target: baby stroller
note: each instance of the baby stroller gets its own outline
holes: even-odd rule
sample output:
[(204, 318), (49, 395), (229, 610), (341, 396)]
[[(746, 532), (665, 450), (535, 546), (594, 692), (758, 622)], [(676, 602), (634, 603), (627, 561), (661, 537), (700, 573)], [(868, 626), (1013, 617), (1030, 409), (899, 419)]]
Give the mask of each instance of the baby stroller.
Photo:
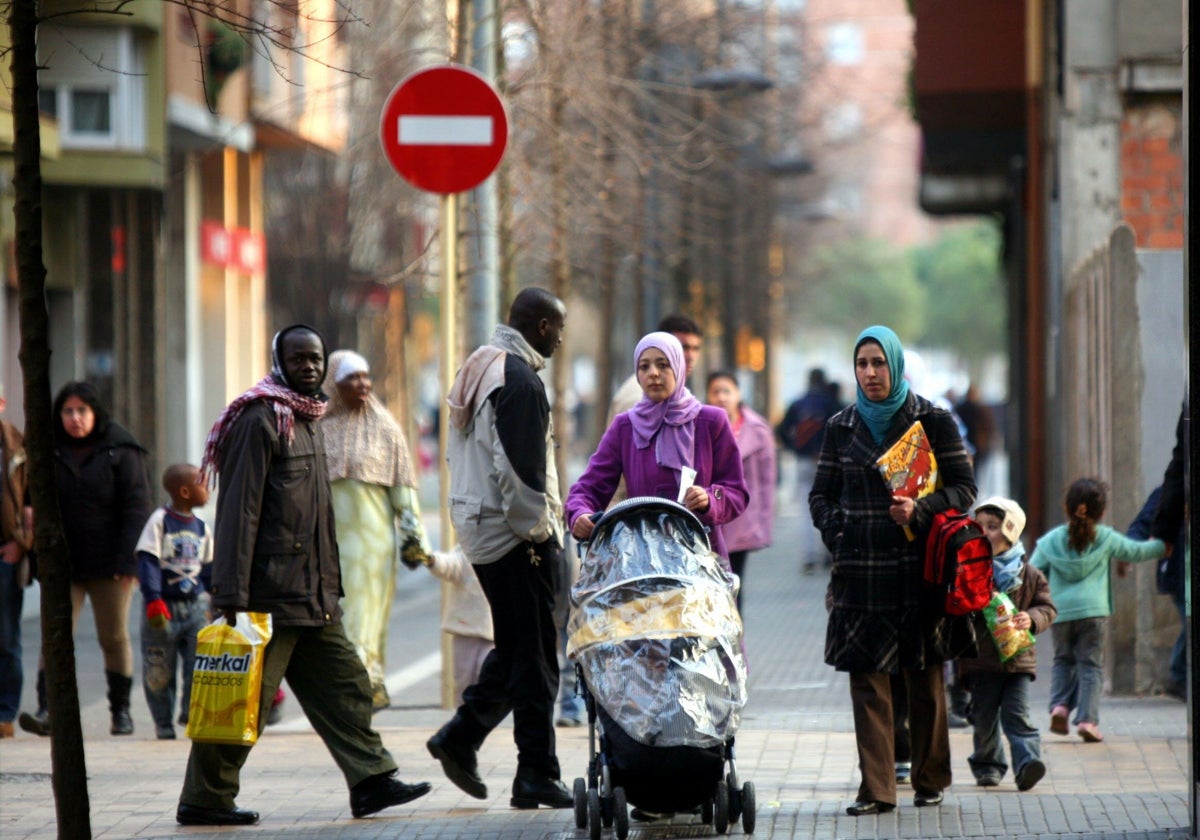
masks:
[(658, 497), (635, 497), (616, 505), (600, 516), (584, 552), (579, 578), (572, 590), (567, 653), (576, 663), (579, 690), (587, 707), (589, 750), (587, 777), (574, 780), (574, 812), (577, 828), (588, 828), (591, 840), (599, 840), (602, 828), (615, 827), (618, 840), (625, 840), (629, 831), (629, 805), (657, 814), (699, 810), (703, 821), (723, 835), (740, 816), (744, 833), (755, 830), (754, 783), (739, 784), (732, 745), (745, 701), (746, 669), (741, 647), (742, 625), (734, 597), (738, 579), (722, 567), (697, 516), (678, 504)]

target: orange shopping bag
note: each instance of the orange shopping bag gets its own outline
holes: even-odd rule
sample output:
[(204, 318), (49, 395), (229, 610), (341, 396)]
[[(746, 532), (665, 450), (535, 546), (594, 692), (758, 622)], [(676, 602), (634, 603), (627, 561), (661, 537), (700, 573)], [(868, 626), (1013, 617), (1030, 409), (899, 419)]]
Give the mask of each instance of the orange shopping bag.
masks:
[(250, 746), (257, 741), (264, 651), (272, 633), (271, 614), (239, 612), (234, 626), (229, 626), (223, 617), (199, 630), (186, 735), (195, 741)]

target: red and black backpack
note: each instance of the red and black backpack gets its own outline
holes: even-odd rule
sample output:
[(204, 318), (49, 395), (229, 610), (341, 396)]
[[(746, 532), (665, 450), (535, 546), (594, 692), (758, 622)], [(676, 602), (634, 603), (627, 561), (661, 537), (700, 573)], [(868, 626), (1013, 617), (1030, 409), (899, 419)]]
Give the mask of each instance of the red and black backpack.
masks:
[(934, 516), (925, 542), (923, 578), (932, 601), (949, 616), (963, 616), (982, 609), (990, 602), (993, 586), (993, 556), (990, 544), (980, 525), (967, 514), (951, 508)]

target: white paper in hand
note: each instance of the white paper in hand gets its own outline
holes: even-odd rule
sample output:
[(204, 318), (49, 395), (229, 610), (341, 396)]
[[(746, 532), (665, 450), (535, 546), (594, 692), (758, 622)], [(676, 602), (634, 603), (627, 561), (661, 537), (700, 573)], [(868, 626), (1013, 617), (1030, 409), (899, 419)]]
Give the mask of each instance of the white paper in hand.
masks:
[(693, 484), (697, 474), (696, 470), (686, 466), (681, 466), (681, 483), (676, 503), (683, 504), (687, 491)]

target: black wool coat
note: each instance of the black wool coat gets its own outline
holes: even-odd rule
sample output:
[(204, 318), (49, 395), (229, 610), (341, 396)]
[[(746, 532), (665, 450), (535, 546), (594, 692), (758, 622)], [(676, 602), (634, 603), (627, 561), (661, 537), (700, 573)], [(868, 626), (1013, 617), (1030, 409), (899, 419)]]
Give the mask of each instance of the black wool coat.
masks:
[[(881, 443), (877, 444), (853, 403), (828, 421), (809, 502), (813, 520), (833, 558), (828, 596), (829, 615), (824, 660), (839, 671), (895, 673), (900, 667), (922, 669), (954, 657), (975, 654), (974, 634), (968, 617), (948, 618), (930, 604), (922, 582), (924, 537), (934, 515), (950, 507), (969, 511), (977, 491), (973, 470), (952, 414), (911, 392)], [(937, 459), (941, 489), (917, 501), (912, 527), (917, 539), (911, 541), (889, 516), (891, 494), (875, 462), (919, 418)]]

